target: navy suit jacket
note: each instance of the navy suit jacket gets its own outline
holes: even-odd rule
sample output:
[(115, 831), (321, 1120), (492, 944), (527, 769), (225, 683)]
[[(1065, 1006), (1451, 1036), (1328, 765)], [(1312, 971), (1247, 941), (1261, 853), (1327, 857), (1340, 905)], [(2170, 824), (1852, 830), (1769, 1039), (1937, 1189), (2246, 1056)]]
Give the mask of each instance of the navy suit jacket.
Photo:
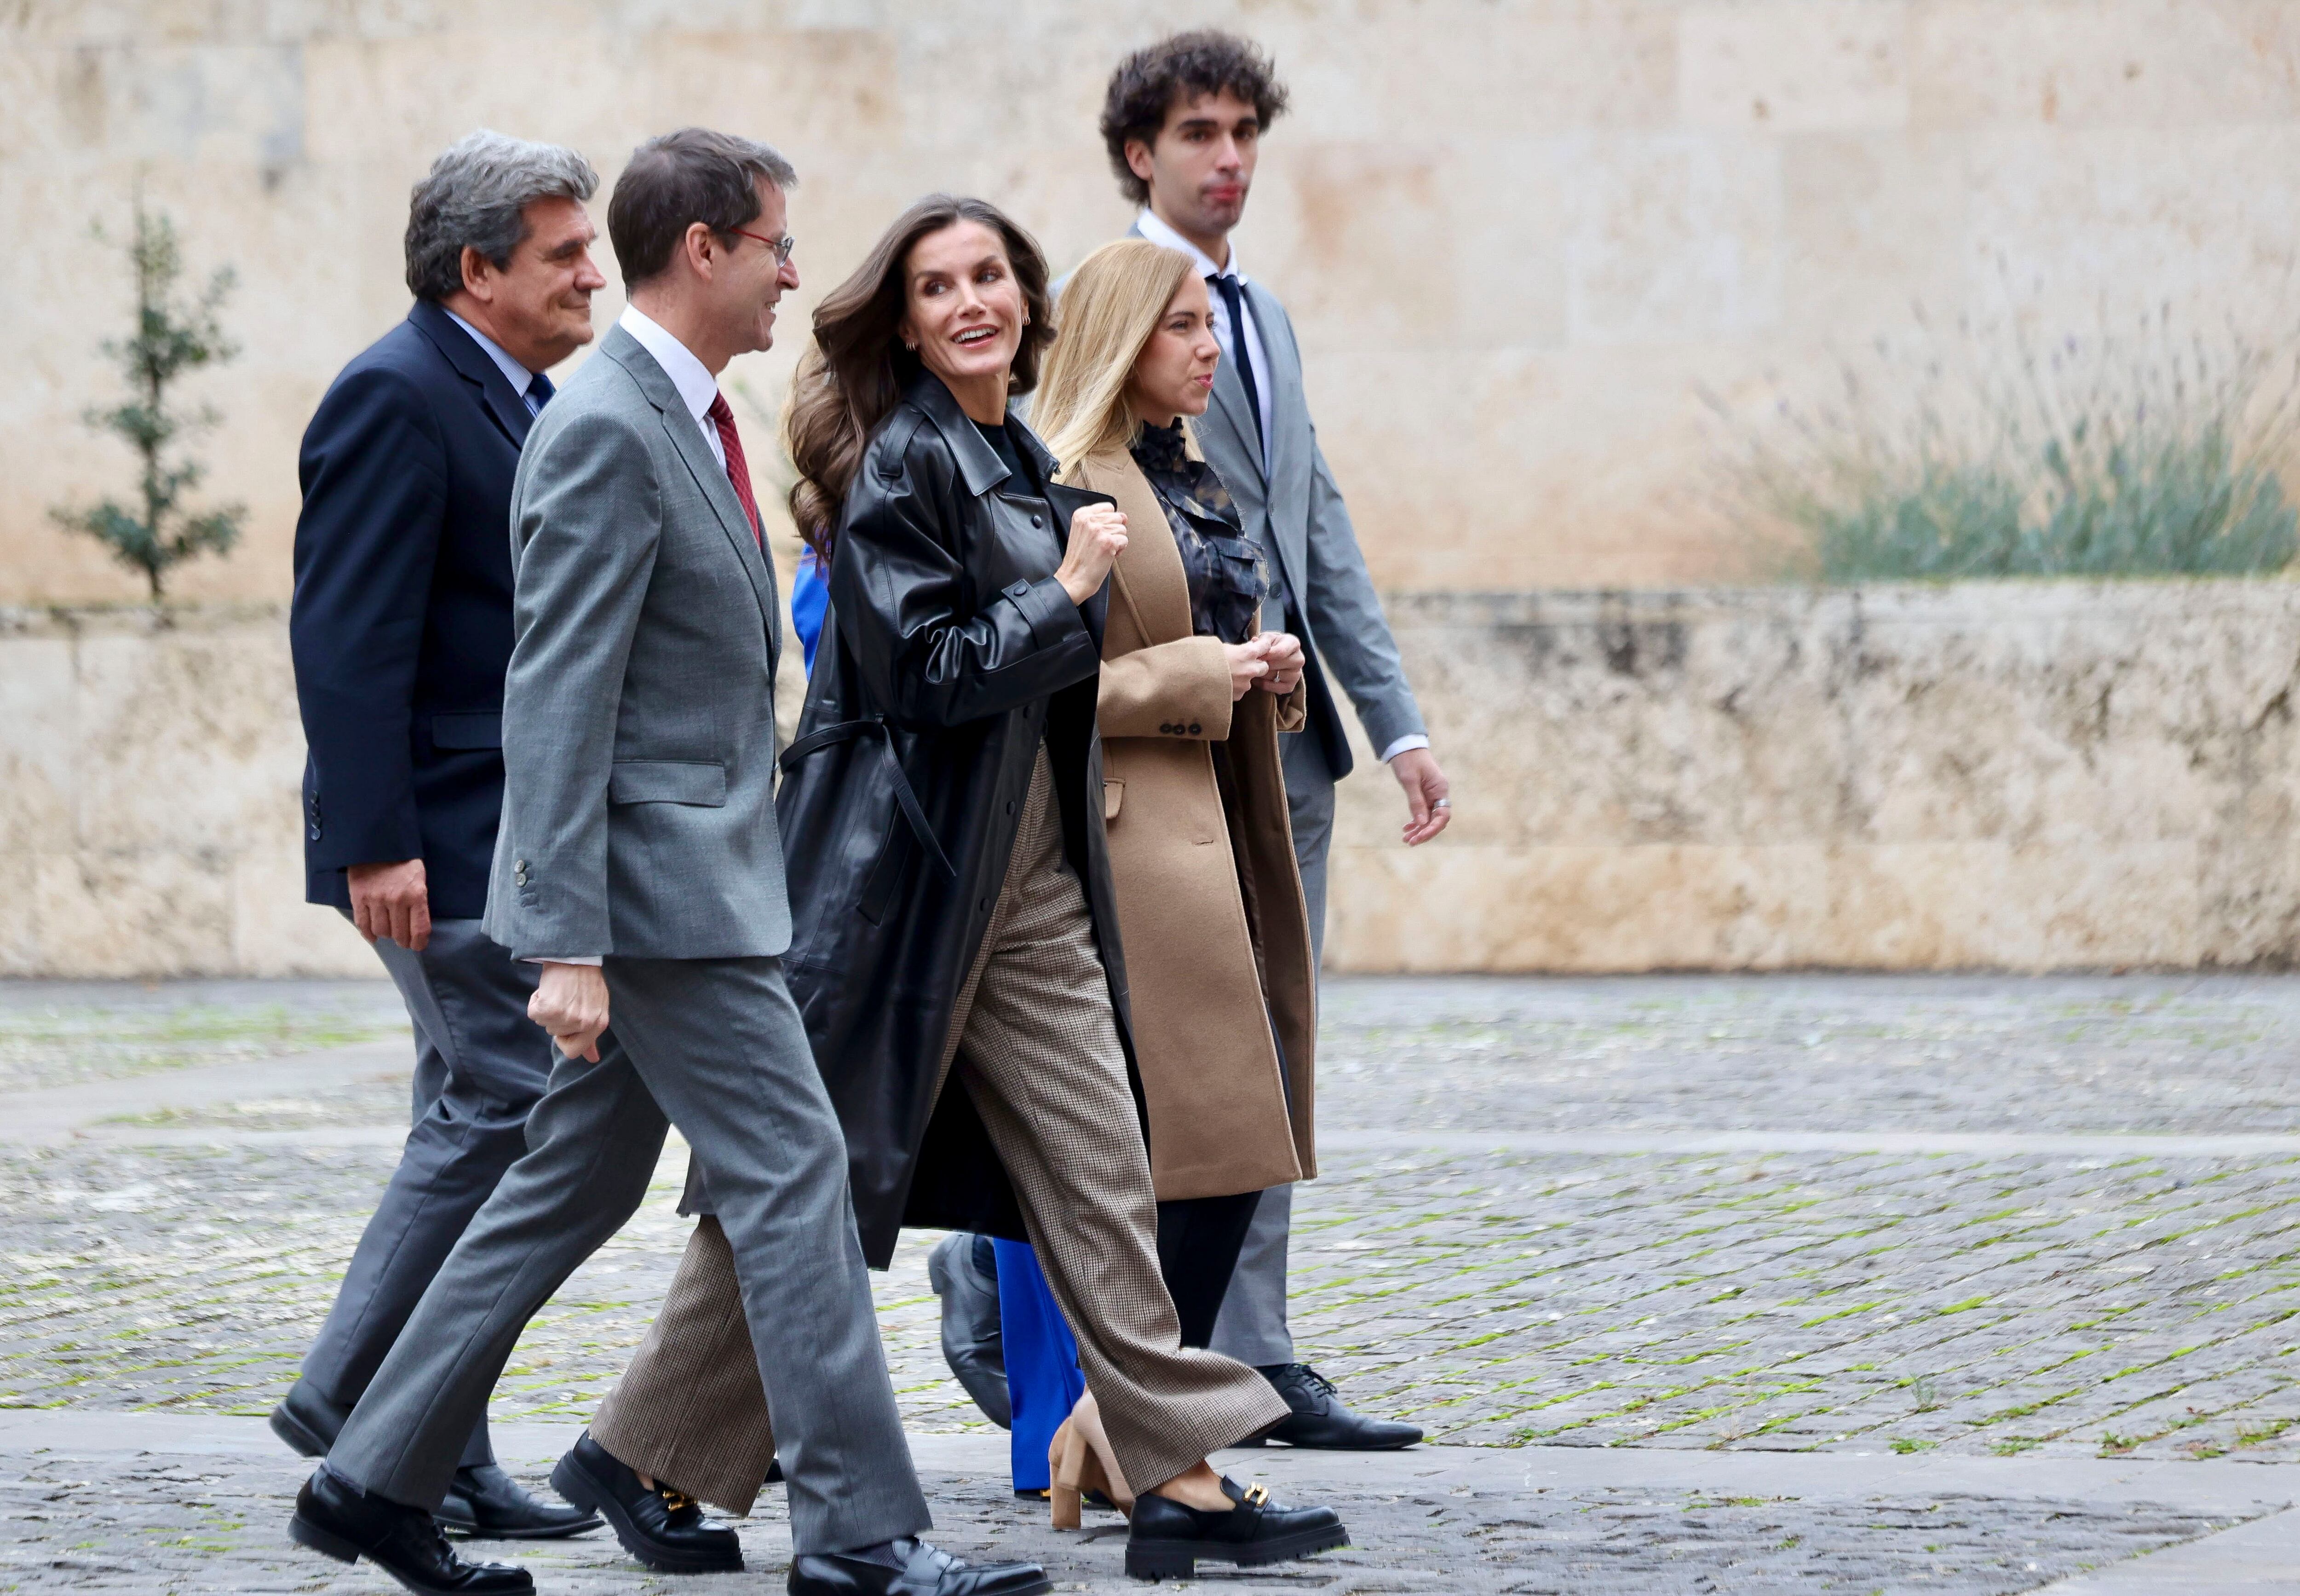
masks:
[(290, 637), (301, 715), (309, 751), (303, 791), (308, 901), (348, 908), (347, 866), (421, 857), (425, 862), (431, 914), (438, 919), (477, 919), (483, 913), (504, 787), (501, 708), (513, 634), (508, 506), (530, 414), (491, 357), (438, 306), (419, 301), (404, 321), (353, 360), (329, 389), (304, 434), (298, 463), (304, 499), (296, 531)]

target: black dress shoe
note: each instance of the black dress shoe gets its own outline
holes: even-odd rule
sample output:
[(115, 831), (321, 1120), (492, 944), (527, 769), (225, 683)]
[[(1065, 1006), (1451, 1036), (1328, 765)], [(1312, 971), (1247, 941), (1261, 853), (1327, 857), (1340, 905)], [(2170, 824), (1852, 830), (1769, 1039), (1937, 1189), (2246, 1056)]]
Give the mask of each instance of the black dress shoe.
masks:
[(1287, 1508), (1274, 1503), (1262, 1485), (1244, 1489), (1224, 1477), (1221, 1487), (1237, 1505), (1229, 1511), (1204, 1511), (1153, 1493), (1136, 1500), (1125, 1561), (1126, 1574), (1135, 1578), (1192, 1577), (1198, 1559), (1221, 1560), (1244, 1568), (1300, 1558), (1349, 1544), (1348, 1531), (1330, 1508)]
[(536, 1587), (527, 1570), (509, 1565), (469, 1563), (458, 1557), (427, 1511), (359, 1492), (322, 1467), (302, 1487), (288, 1530), (294, 1541), (339, 1561), (353, 1564), (363, 1556), (418, 1596), (529, 1596)]
[(270, 1415), (269, 1425), (273, 1433), (294, 1451), (305, 1457), (322, 1458), (331, 1450), (335, 1439), (348, 1417), (348, 1410), (338, 1409), (314, 1395), (299, 1381)]
[(1423, 1430), (1409, 1424), (1371, 1417), (1353, 1411), (1339, 1398), (1333, 1384), (1307, 1364), (1296, 1363), (1263, 1367), (1260, 1370), (1292, 1410), (1289, 1415), (1261, 1437), (1239, 1443), (1251, 1446), (1271, 1441), (1302, 1448), (1356, 1451), (1389, 1451), (1408, 1447), (1423, 1440)]
[(601, 1527), (601, 1517), (588, 1510), (542, 1502), (529, 1493), (496, 1464), (459, 1467), (446, 1499), (435, 1516), (443, 1527), (479, 1538), (541, 1540), (564, 1538)]
[(744, 1567), (738, 1535), (729, 1525), (704, 1518), (698, 1504), (673, 1489), (642, 1485), (636, 1473), (600, 1446), (586, 1431), (554, 1467), (551, 1484), (562, 1497), (579, 1507), (596, 1510), (604, 1517), (626, 1551), (647, 1567), (661, 1574), (741, 1572)]
[(898, 1567), (866, 1556), (844, 1554), (805, 1554), (794, 1558), (787, 1585), (791, 1596), (1038, 1596), (1054, 1589), (1039, 1565), (1026, 1563), (972, 1565), (922, 1541), (906, 1538), (890, 1543), (890, 1550), (902, 1563)]

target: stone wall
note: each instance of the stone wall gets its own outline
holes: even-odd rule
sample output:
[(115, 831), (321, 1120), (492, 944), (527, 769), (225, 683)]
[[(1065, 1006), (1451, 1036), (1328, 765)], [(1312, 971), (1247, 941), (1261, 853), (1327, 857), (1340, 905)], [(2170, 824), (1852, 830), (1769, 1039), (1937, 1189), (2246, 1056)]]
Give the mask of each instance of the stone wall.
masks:
[[(2300, 249), (2300, 9), (2284, 0), (1321, 0), (1146, 7), (1061, 0), (581, 0), (540, 8), (499, 1), (18, 0), (0, 8), (0, 299), (1, 603), (135, 599), (135, 581), (46, 522), (46, 507), (121, 486), (126, 456), (79, 421), (114, 388), (96, 345), (125, 326), (129, 285), (118, 258), (86, 238), (91, 215), (119, 229), (135, 176), (183, 222), (195, 264), (236, 263), (244, 284), (228, 316), (246, 353), (201, 388), (230, 419), (212, 445), (215, 493), (252, 507), (243, 552), (185, 571), (180, 593), (214, 600), (286, 596), (298, 433), (331, 374), (404, 311), (398, 254), (408, 187), (439, 147), (477, 123), (578, 145), (612, 178), (635, 141), (683, 120), (710, 121), (781, 142), (806, 176), (791, 213), (805, 284), (788, 333), (904, 203), (936, 186), (977, 190), (1010, 206), (1065, 267), (1127, 222), (1093, 129), (1100, 88), (1115, 57), (1167, 28), (1221, 21), (1266, 39), (1292, 85), (1295, 108), (1273, 130), (1239, 246), (1246, 267), (1288, 303), (1304, 345), (1312, 403), (1384, 589), (1486, 591), (1738, 581), (1746, 550), (1704, 493), (1719, 438), (1696, 394), (1706, 387), (1746, 416), (1828, 380), (1839, 352), (1907, 331), (1919, 302), (1938, 326), (2014, 318), (2034, 336), (2087, 331), (2104, 312), (2171, 303), (2208, 332), (2229, 317), (2291, 349), (2290, 264)], [(738, 362), (753, 460), (771, 458), (763, 426), (794, 348)]]
[(1378, 775), (1344, 784), (1329, 956), (1339, 967), (1366, 970), (1759, 969), (1805, 966), (1904, 969), (2290, 965), (2300, 954), (2300, 758), (2292, 701), (2300, 667), (2300, 586), (2279, 582), (1979, 585), (1878, 589), (1405, 597), (1391, 616), (1455, 786), (1457, 819), (1442, 842), (1409, 853), (1396, 841), (1402, 801)]
[[(1341, 791), (1329, 959), (1354, 970), (1567, 970), (2288, 966), (2300, 958), (2300, 751), (2292, 695), (2300, 669), (2300, 585), (2224, 582), (1398, 597), (1391, 617), (1456, 791), (1457, 820), (1442, 841), (1409, 852), (1397, 841), (1401, 799), (1371, 757)], [(179, 611), (162, 623), (140, 610), (0, 614), (0, 974), (68, 976), (372, 974), (371, 959), (337, 916), (303, 905), (296, 793), (303, 756), (279, 611), (253, 605)]]

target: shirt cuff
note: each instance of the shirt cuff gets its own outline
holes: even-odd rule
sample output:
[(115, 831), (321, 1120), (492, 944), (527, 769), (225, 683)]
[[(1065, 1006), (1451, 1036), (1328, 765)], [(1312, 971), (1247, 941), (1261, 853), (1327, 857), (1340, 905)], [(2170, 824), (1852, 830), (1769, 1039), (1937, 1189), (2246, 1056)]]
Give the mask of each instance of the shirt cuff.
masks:
[(562, 956), (538, 956), (523, 959), (522, 962), (539, 964), (552, 963), (596, 968), (601, 967), (603, 963), (603, 955), (566, 955)]
[(1404, 752), (1429, 748), (1430, 739), (1424, 734), (1407, 734), (1393, 741), (1379, 755), (1380, 761), (1386, 764)]

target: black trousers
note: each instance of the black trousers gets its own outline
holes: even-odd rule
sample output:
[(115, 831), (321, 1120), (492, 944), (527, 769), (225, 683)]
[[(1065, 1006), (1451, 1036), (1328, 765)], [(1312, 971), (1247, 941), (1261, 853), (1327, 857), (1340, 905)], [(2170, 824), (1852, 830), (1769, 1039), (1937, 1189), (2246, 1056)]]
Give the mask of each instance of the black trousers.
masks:
[(1182, 1346), (1199, 1348), (1208, 1347), (1233, 1273), (1262, 1194), (1258, 1191), (1231, 1195), (1159, 1201), (1156, 1242), (1162, 1276), (1179, 1317)]

